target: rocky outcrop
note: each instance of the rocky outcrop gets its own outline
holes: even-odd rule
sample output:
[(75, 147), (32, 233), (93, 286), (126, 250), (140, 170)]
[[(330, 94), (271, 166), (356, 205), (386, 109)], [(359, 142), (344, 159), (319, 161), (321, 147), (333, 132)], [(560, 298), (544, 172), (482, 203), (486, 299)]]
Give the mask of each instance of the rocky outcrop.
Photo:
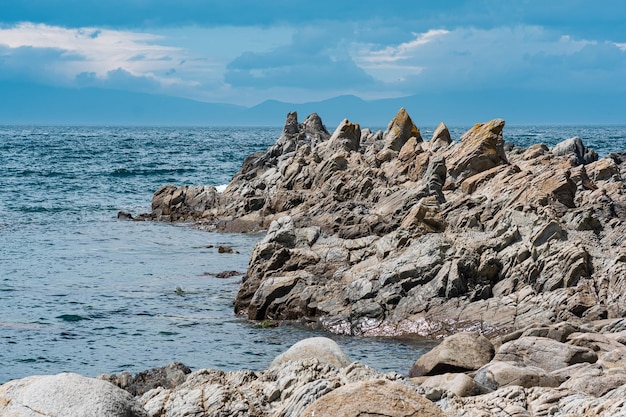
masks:
[(445, 124), (426, 142), (409, 116), (402, 108), (383, 132), (373, 133), (345, 119), (331, 136), (315, 113), (299, 124), (296, 113), (289, 114), (281, 138), (265, 152), (249, 156), (224, 192), (216, 194), (209, 188), (165, 186), (155, 194), (152, 213), (139, 218), (192, 220), (204, 228), (228, 231), (268, 230), (268, 234), (255, 248), (235, 302), (235, 311), (253, 320), (303, 320), (337, 333), (369, 335), (415, 334), (437, 336), (468, 330), (490, 335), (527, 327), (567, 321), (577, 326), (592, 320), (621, 317), (626, 308), (626, 298), (622, 290), (626, 277), (626, 253), (620, 249), (626, 242), (626, 195), (623, 179), (626, 174), (626, 157), (618, 153), (599, 159), (577, 139), (568, 140), (552, 149), (538, 143), (526, 149), (504, 145), (505, 123), (500, 118), (473, 126), (458, 143), (450, 142)]

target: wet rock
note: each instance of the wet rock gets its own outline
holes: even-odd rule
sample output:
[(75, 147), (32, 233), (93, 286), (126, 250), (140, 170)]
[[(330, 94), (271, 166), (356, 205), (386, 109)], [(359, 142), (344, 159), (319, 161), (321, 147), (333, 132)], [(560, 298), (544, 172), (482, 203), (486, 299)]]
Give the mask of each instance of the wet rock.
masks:
[(119, 211), (117, 215), (117, 219), (122, 220), (133, 220), (133, 218), (132, 214), (123, 211)]

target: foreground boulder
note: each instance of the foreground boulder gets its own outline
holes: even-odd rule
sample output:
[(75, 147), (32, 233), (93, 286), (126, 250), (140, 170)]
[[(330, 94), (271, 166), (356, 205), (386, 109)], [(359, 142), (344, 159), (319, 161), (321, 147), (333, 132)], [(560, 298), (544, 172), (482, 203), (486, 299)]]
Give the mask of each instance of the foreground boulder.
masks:
[(499, 118), (475, 125), (454, 144), (443, 124), (427, 142), (405, 110), (401, 109), (384, 132), (373, 133), (352, 121), (344, 120), (331, 136), (315, 113), (300, 123), (295, 113), (290, 113), (278, 142), (266, 151), (248, 157), (223, 194), (206, 187), (166, 186), (155, 193), (152, 213), (137, 217), (168, 221), (192, 220), (206, 228), (227, 231), (268, 230), (268, 236), (256, 245), (235, 301), (235, 311), (253, 320), (301, 320), (337, 333), (356, 335), (392, 335), (413, 334), (434, 337), (465, 331), (478, 331), (489, 336), (517, 329), (566, 322), (578, 326), (594, 320), (620, 318), (626, 310), (626, 252), (620, 249), (626, 244), (626, 157), (619, 152), (600, 159), (578, 139), (568, 140), (551, 149), (540, 143), (526, 149), (505, 145), (505, 121)]
[(443, 417), (441, 409), (409, 387), (399, 382), (391, 382), (387, 380), (371, 380), (363, 382), (352, 383), (339, 388), (317, 400), (305, 409), (301, 417), (329, 416), (344, 417), (378, 416), (401, 417)]
[(494, 357), (494, 348), (491, 342), (483, 336), (476, 333), (459, 333), (445, 339), (438, 345), (431, 350), (420, 357), (415, 363), (410, 371), (409, 376), (414, 377), (425, 375), (431, 375), (442, 374), (448, 372), (460, 372), (478, 369), (489, 362)]
[(107, 382), (70, 373), (42, 376), (34, 376), (8, 382), (0, 387), (0, 415), (15, 417), (40, 417), (44, 416), (55, 417), (59, 416), (70, 417), (147, 417), (147, 413), (129, 393)]

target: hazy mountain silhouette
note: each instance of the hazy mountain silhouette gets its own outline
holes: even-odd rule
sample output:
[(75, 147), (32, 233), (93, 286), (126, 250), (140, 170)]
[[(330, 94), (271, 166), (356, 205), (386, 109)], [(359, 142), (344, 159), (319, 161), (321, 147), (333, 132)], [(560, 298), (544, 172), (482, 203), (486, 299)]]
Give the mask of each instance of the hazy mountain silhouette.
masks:
[(456, 92), (419, 94), (405, 97), (367, 101), (352, 95), (340, 96), (322, 101), (297, 104), (270, 100), (249, 108), (227, 104), (202, 102), (169, 96), (92, 88), (78, 89), (43, 86), (33, 84), (0, 82), (0, 124), (148, 125), (248, 126), (282, 126), (287, 112), (296, 111), (301, 121), (310, 113), (317, 112), (331, 132), (342, 119), (346, 118), (365, 127), (384, 127), (400, 107), (405, 107), (418, 126), (433, 126), (444, 120), (449, 125), (469, 125), (501, 116), (510, 124), (558, 124), (625, 123), (626, 96), (622, 94), (599, 93), (592, 95), (573, 92), (557, 94), (548, 92), (510, 91), (501, 90), (474, 92)]

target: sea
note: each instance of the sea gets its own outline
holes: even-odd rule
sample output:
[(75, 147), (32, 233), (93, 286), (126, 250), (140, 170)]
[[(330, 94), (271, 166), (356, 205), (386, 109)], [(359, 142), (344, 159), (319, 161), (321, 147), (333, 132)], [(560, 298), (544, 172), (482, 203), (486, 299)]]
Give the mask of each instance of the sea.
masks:
[[(418, 338), (372, 338), (337, 336), (290, 324), (265, 328), (233, 314), (233, 301), (253, 247), (263, 234), (228, 234), (200, 231), (187, 224), (124, 221), (116, 219), (119, 210), (136, 214), (149, 212), (153, 193), (164, 184), (225, 186), (250, 153), (267, 149), (280, 136), (281, 128), (19, 126), (0, 126), (0, 383), (32, 375), (74, 372), (89, 376), (127, 371), (134, 373), (178, 361), (195, 370), (203, 368), (264, 370), (277, 355), (303, 338), (322, 335), (333, 338), (350, 358), (383, 371), (394, 371), (406, 375), (415, 360), (433, 346), (433, 342)], [(626, 126), (506, 126), (504, 139), (521, 147), (540, 142), (549, 146), (576, 135), (602, 156), (614, 151), (626, 151)], [(456, 141), (470, 126), (450, 128)], [(238, 270), (239, 274), (229, 278), (215, 278), (215, 273)], [(220, 245), (231, 246), (237, 253), (217, 253)], [(428, 138), (434, 128), (421, 128), (423, 138)]]

